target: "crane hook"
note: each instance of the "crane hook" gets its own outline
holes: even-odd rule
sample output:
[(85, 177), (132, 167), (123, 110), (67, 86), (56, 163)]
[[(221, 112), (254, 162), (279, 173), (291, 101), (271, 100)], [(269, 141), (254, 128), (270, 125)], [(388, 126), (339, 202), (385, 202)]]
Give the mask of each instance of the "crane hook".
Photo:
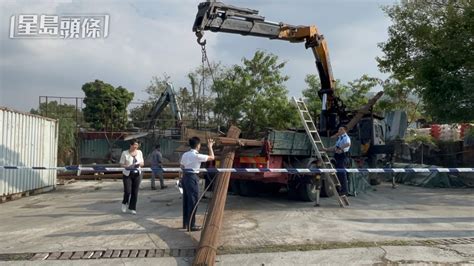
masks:
[(202, 40), (203, 38), (203, 33), (201, 31), (197, 31), (196, 33), (197, 39), (198, 44), (202, 46), (206, 45), (206, 40)]

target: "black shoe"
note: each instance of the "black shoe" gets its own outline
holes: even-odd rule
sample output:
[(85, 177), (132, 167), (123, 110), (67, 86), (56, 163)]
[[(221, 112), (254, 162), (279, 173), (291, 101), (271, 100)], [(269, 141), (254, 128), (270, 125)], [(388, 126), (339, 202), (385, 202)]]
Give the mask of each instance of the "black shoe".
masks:
[(151, 187), (151, 190), (156, 190), (156, 187)]
[(168, 187), (167, 185), (163, 185), (162, 187), (161, 185), (161, 189), (164, 189)]
[(195, 226), (191, 228), (190, 231), (200, 231), (202, 228), (199, 226)]

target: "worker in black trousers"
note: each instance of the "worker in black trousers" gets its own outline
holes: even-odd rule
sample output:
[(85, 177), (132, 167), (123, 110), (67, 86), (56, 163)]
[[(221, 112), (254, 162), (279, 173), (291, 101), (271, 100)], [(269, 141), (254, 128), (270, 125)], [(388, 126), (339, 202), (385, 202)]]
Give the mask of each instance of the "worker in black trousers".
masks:
[(140, 185), (141, 179), (141, 172), (140, 167), (143, 167), (144, 163), (143, 155), (139, 148), (139, 142), (135, 139), (130, 141), (130, 149), (123, 151), (120, 160), (120, 165), (125, 168), (123, 171), (123, 179), (124, 191), (122, 205), (121, 209), (123, 213), (127, 213), (127, 207), (131, 214), (136, 215), (136, 208), (138, 197), (138, 193)]
[[(180, 166), (184, 171), (182, 180), (183, 192), (183, 229), (187, 229), (189, 231), (198, 231), (202, 229), (195, 225), (195, 214), (197, 210), (197, 206), (199, 195), (199, 184), (198, 170), (202, 162), (210, 161), (214, 160), (214, 153), (213, 148), (214, 140), (209, 139), (208, 142), (209, 155), (198, 154), (201, 146), (199, 137), (193, 137), (189, 140), (190, 150), (182, 155), (180, 162)], [(193, 212), (196, 207), (196, 210)]]
[[(323, 149), (326, 151), (334, 151), (334, 158), (336, 162), (335, 167), (339, 169), (345, 168), (345, 163), (347, 158), (346, 154), (348, 154), (351, 144), (350, 138), (347, 133), (347, 126), (341, 126), (336, 134), (332, 138), (337, 138), (335, 146), (329, 148)], [(339, 194), (344, 201), (346, 205), (349, 205), (349, 202), (347, 198), (348, 190), (348, 185), (347, 174), (344, 172), (337, 172), (338, 179), (341, 186), (339, 190)]]

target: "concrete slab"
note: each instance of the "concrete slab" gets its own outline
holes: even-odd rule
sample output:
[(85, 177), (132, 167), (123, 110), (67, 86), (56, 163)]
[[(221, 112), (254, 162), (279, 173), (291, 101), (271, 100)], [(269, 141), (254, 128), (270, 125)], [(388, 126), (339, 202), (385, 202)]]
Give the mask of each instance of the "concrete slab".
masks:
[(466, 257), (469, 257), (474, 258), (474, 244), (456, 244), (454, 245), (448, 245), (446, 248), (454, 251), (461, 254)]
[(410, 248), (397, 246), (384, 246), (380, 247), (387, 253), (384, 258), (391, 262), (398, 263), (453, 263), (466, 262), (474, 260), (474, 256), (464, 256), (464, 255), (454, 251), (435, 247), (415, 246), (411, 246)]
[(255, 254), (242, 254), (218, 256), (217, 261), (219, 265), (300, 265), (316, 265), (320, 264), (329, 265), (353, 265), (355, 261), (359, 265), (372, 265), (376, 263), (381, 263), (384, 252), (379, 248), (353, 248), (349, 249), (327, 250), (316, 251), (296, 252), (261, 253)]
[[(474, 194), (472, 189), (427, 189), (415, 187), (401, 186), (394, 190), (388, 184), (377, 187), (378, 191), (366, 193), (351, 199), (350, 208), (340, 209), (333, 198), (323, 198), (321, 208), (312, 207), (311, 203), (288, 201), (284, 195), (273, 197), (246, 198), (232, 195), (228, 197), (223, 228), (218, 243), (225, 248), (242, 247), (257, 247), (277, 245), (299, 245), (334, 242), (341, 243), (361, 241), (372, 242), (440, 238), (474, 237)], [(158, 249), (191, 248), (197, 246), (200, 232), (187, 233), (181, 229), (182, 202), (171, 181), (167, 181), (169, 189), (152, 191), (148, 180), (144, 181), (140, 192), (136, 216), (121, 213), (122, 182), (118, 181), (83, 181), (59, 187), (56, 191), (1, 204), (0, 229), (0, 253), (35, 252), (80, 251), (115, 249)], [(198, 211), (198, 220), (202, 220), (207, 201), (202, 201)]]
[(122, 193), (122, 182), (95, 182), (79, 182), (65, 186), (60, 186), (57, 191), (10, 202), (0, 205), (2, 211), (1, 220), (0, 249), (1, 253), (14, 252), (60, 251), (147, 248), (176, 248), (195, 247), (199, 233), (187, 233), (181, 229), (181, 209), (182, 203), (177, 192), (174, 188), (153, 191), (149, 189), (149, 182), (143, 182), (139, 197), (137, 210), (139, 215), (123, 214), (120, 209)]
[(366, 193), (354, 198), (350, 198), (351, 206), (344, 209), (338, 208), (337, 204), (334, 199), (326, 198), (322, 199), (322, 207), (318, 208), (312, 207), (311, 203), (289, 201), (284, 198), (256, 198), (230, 197), (224, 218), (223, 237), (220, 238), (220, 244), (225, 246), (230, 245), (242, 246), (251, 245), (267, 245), (322, 242), (375, 241), (408, 240), (438, 238), (474, 237), (474, 191), (470, 189), (428, 189), (416, 187), (400, 186), (395, 190), (386, 184), (377, 187), (378, 191)]

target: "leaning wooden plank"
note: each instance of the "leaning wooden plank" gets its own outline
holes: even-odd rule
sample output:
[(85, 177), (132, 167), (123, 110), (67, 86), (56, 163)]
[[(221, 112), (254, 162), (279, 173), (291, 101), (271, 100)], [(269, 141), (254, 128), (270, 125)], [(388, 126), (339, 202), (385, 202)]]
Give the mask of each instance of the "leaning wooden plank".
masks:
[[(223, 216), (227, 194), (230, 177), (230, 172), (223, 173), (219, 173), (215, 182), (214, 195), (210, 203), (209, 210), (199, 243), (197, 253), (194, 260), (193, 265), (214, 265), (216, 256), (217, 246), (217, 240), (220, 228), (222, 224)], [(223, 152), (224, 158), (222, 167), (227, 168), (231, 168), (233, 164), (236, 146), (226, 146)], [(237, 139), (241, 132), (239, 128), (232, 126), (227, 133), (227, 137)]]

